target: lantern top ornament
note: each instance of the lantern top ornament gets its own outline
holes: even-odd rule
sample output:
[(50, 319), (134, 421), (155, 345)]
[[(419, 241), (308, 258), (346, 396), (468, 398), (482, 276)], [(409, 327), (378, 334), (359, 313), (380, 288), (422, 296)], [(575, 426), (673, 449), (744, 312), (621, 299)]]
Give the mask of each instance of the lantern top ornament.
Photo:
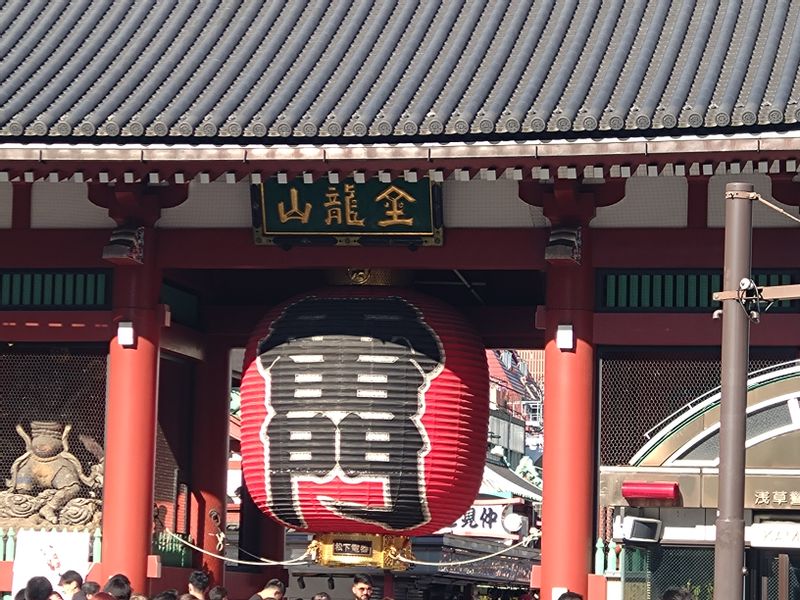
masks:
[(482, 476), (488, 420), (488, 371), (482, 341), (456, 311), (441, 302), (402, 288), (371, 286), (330, 287), (289, 301), (269, 312), (253, 332), (246, 352), (241, 390), (243, 469), (248, 490), (259, 508), (288, 527), (311, 532), (393, 535), (422, 535), (449, 525), (466, 510), (477, 493)]
[(340, 269), (328, 271), (326, 275), (326, 279), (331, 285), (382, 286), (402, 286), (410, 283), (411, 279), (411, 273), (407, 271), (401, 271), (394, 269), (354, 268)]

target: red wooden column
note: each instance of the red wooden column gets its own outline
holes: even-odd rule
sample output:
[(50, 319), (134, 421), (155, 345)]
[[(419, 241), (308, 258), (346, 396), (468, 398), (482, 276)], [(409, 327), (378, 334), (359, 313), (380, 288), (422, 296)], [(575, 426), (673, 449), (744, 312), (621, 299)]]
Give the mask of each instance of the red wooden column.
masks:
[[(589, 223), (594, 211), (594, 197), (590, 194), (582, 194), (576, 185), (560, 181), (543, 197), (545, 213), (555, 227), (580, 228), (580, 255), (570, 259), (557, 247), (549, 248), (546, 255), (548, 265), (547, 274), (545, 348), (544, 456), (543, 460), (544, 490), (542, 514), (542, 599), (550, 600), (566, 589), (580, 593), (586, 598), (591, 562), (595, 462), (594, 457), (595, 422), (594, 397), (594, 351), (592, 337), (594, 298), (594, 278), (591, 264)], [(571, 328), (572, 344), (565, 347), (557, 345), (558, 326)]]
[[(113, 284), (113, 325), (115, 333), (109, 347), (108, 391), (106, 414), (105, 472), (103, 510), (103, 573), (107, 576), (122, 572), (129, 577), (135, 591), (147, 594), (147, 558), (151, 551), (153, 523), (153, 497), (160, 335), (164, 317), (158, 302), (161, 285), (161, 275), (157, 259), (157, 236), (154, 225), (159, 218), (162, 207), (175, 206), (186, 199), (188, 186), (148, 186), (141, 184), (111, 184), (89, 183), (88, 194), (91, 202), (105, 208), (120, 228), (115, 232), (126, 240), (110, 235), (109, 244), (102, 250), (104, 258), (114, 265)], [(120, 338), (120, 323), (131, 324), (133, 341)], [(130, 234), (140, 230), (143, 238)]]
[[(192, 520), (192, 535), (200, 547), (213, 554), (224, 554), (224, 550), (217, 549), (217, 532), (225, 532), (227, 480), (229, 441), (230, 363), (228, 347), (211, 339), (204, 349), (204, 359), (197, 367), (197, 384), (193, 412), (194, 417), (191, 470)], [(205, 554), (199, 554), (195, 567), (205, 569), (212, 576), (212, 585), (224, 585), (225, 566), (224, 561)]]
[(151, 229), (145, 232), (145, 260), (140, 266), (117, 266), (114, 270), (113, 308), (115, 332), (120, 322), (131, 322), (135, 336), (134, 345), (123, 347), (117, 334), (110, 342), (109, 357), (103, 521), (103, 571), (106, 576), (124, 572), (131, 580), (134, 590), (146, 593), (147, 556), (151, 553), (153, 516), (153, 491), (160, 333), (162, 315), (157, 303), (161, 280), (160, 274), (155, 264), (155, 232)]

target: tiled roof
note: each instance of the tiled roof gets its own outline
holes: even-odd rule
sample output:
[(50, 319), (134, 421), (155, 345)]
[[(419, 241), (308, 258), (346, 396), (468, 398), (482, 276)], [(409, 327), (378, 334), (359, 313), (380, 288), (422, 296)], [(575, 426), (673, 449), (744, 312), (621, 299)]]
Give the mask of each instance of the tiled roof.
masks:
[[(510, 366), (506, 366), (503, 361), (503, 354), (507, 352), (515, 354), (515, 350), (486, 350), (486, 354), (490, 378), (501, 384), (508, 389), (512, 390), (522, 396), (526, 396), (528, 391), (525, 386), (522, 380), (518, 362)], [(516, 358), (513, 360), (517, 361), (520, 359)]]
[(626, 136), (659, 129), (678, 134), (761, 129), (799, 122), (800, 3), (787, 0), (627, 0), (472, 0), (468, 1), (310, 0), (7, 0), (0, 9), (0, 138), (75, 136), (103, 141), (137, 138), (148, 140), (257, 138), (269, 141), (366, 143), (394, 138), (422, 141), (508, 137), (527, 139), (545, 136), (596, 137), (603, 131)]

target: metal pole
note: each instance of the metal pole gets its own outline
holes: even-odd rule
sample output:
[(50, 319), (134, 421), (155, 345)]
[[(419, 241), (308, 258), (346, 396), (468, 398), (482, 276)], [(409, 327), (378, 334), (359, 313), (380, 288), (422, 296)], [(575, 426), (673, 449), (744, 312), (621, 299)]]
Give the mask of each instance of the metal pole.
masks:
[[(716, 525), (714, 591), (714, 600), (740, 600), (743, 596), (744, 542), (745, 425), (749, 344), (749, 317), (735, 298), (723, 301), (720, 431), (720, 452), (718, 502), (719, 509)], [(731, 183), (726, 186), (726, 207), (723, 290), (740, 289), (741, 280), (750, 277), (751, 263), (752, 201), (753, 184)]]

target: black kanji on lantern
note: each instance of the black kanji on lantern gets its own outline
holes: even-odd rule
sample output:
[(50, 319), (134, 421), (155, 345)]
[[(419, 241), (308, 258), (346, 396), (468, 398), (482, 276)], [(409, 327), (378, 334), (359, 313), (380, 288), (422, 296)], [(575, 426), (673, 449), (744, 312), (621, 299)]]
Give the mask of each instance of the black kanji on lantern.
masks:
[(428, 449), (428, 438), (419, 418), (423, 409), (424, 390), (445, 362), (441, 342), (416, 308), (402, 297), (311, 298), (291, 304), (273, 323), (258, 349), (258, 368), (268, 385), (269, 403), (274, 412), (265, 430), (269, 443), (269, 504), (275, 516), (285, 523), (297, 527), (305, 526), (298, 495), (298, 481), (327, 482), (337, 475), (348, 484), (377, 479), (383, 483), (384, 506), (371, 506), (334, 498), (323, 502), (330, 511), (352, 520), (379, 524), (391, 530), (404, 530), (424, 524), (430, 519), (424, 488), (423, 458)]

